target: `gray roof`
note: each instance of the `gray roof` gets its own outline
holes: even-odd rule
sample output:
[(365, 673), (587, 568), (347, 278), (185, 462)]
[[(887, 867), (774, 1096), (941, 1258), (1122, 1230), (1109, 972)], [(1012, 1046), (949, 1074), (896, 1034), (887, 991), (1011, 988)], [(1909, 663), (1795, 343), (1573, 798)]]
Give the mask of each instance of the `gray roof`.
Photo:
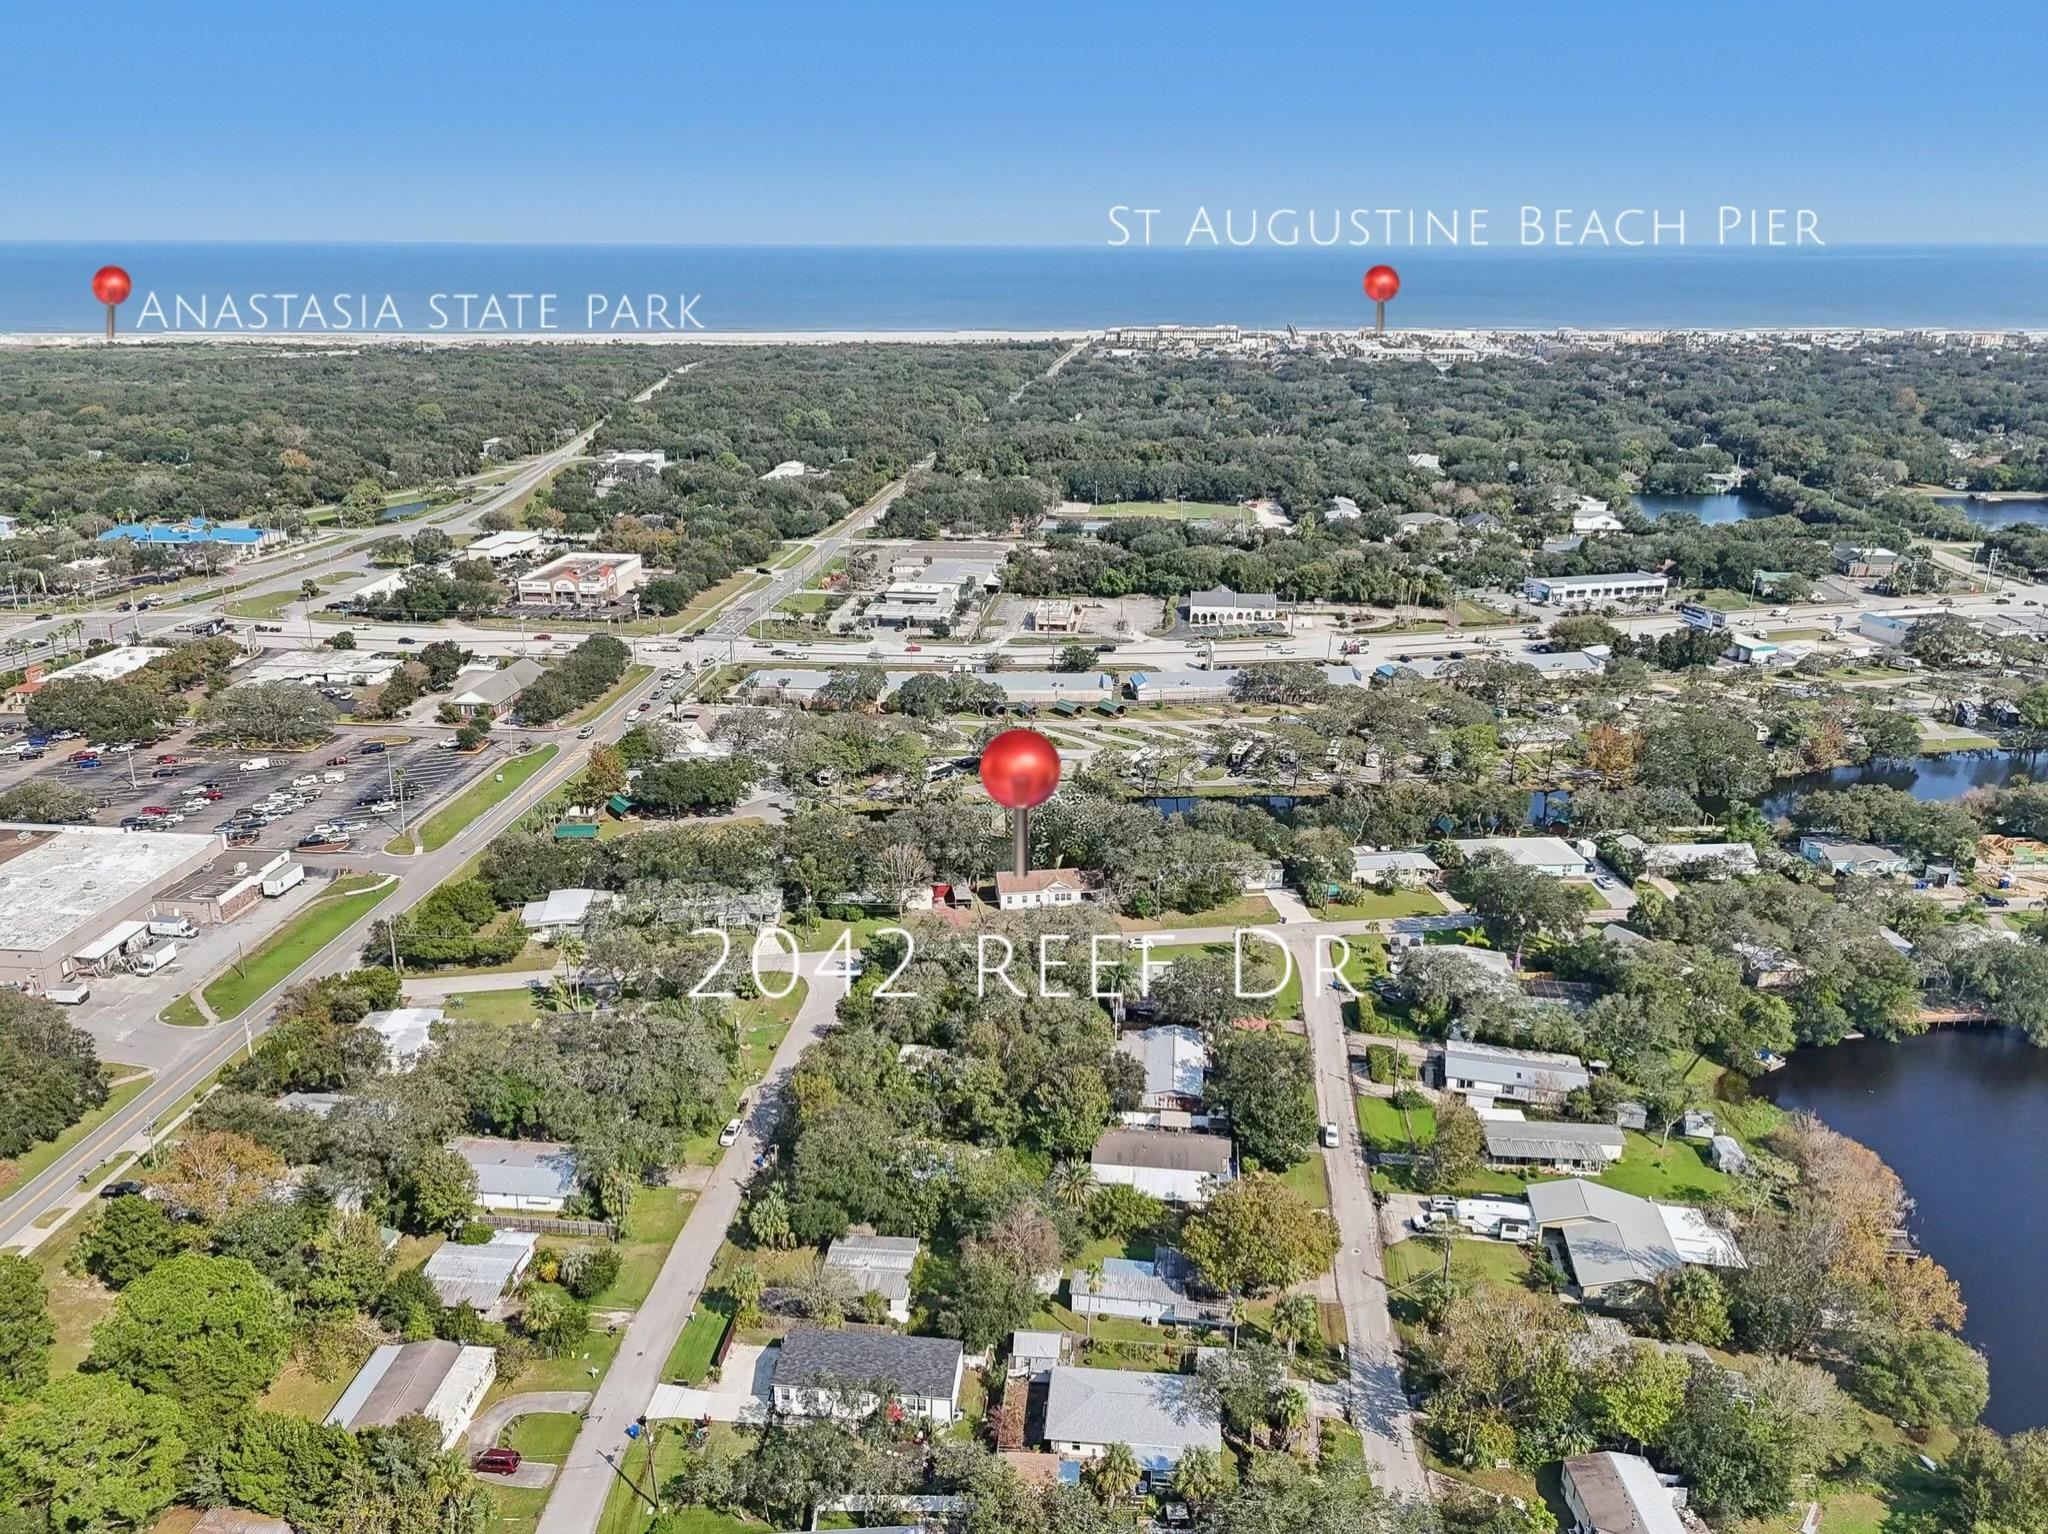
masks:
[(498, 1194), (528, 1197), (567, 1197), (575, 1191), (578, 1182), (572, 1148), (562, 1143), (537, 1141), (521, 1142), (466, 1136), (450, 1142), (450, 1146), (470, 1164), (476, 1174), (480, 1194)]
[(910, 1397), (952, 1400), (963, 1355), (962, 1343), (953, 1340), (904, 1336), (885, 1330), (850, 1328), (835, 1330), (801, 1327), (792, 1329), (783, 1340), (773, 1376), (776, 1387), (807, 1387), (833, 1383), (857, 1387), (883, 1381)]
[(1209, 590), (1191, 594), (1188, 601), (1190, 607), (1222, 606), (1228, 607), (1278, 608), (1278, 599), (1273, 593), (1239, 593), (1224, 585)]
[(1488, 1154), (1498, 1158), (1531, 1159), (1571, 1162), (1594, 1159), (1592, 1152), (1602, 1148), (1618, 1152), (1626, 1145), (1625, 1132), (1615, 1125), (1566, 1122), (1488, 1119), (1482, 1122)]
[[(1156, 1303), (1171, 1307), (1187, 1298), (1186, 1290), (1180, 1281), (1182, 1270), (1178, 1260), (1148, 1261), (1106, 1257), (1101, 1263), (1100, 1277), (1093, 1276), (1084, 1268), (1074, 1269), (1069, 1280), (1070, 1292), (1077, 1298), (1084, 1296), (1133, 1302)], [(1169, 1259), (1178, 1258), (1172, 1249), (1162, 1249), (1161, 1256)]]
[(1445, 1077), (1506, 1086), (1535, 1087), (1565, 1092), (1587, 1085), (1591, 1076), (1577, 1057), (1568, 1054), (1520, 1050), (1464, 1041), (1447, 1041), (1444, 1051)]
[(1176, 1024), (1126, 1033), (1118, 1042), (1117, 1049), (1140, 1063), (1144, 1070), (1144, 1092), (1149, 1095), (1174, 1095), (1198, 1099), (1202, 1096), (1208, 1062), (1208, 1051), (1198, 1030)]
[(1649, 1463), (1637, 1455), (1604, 1452), (1568, 1458), (1563, 1467), (1565, 1478), (1573, 1488), (1593, 1534), (1685, 1534), (1687, 1525), (1677, 1512), (1671, 1490), (1663, 1485)]
[(1221, 1450), (1221, 1431), (1217, 1417), (1200, 1403), (1196, 1380), (1189, 1376), (1074, 1367), (1052, 1368), (1046, 1406), (1045, 1433), (1048, 1441), (1093, 1444), (1126, 1443), (1137, 1451), (1199, 1447)]
[(1538, 1229), (1556, 1228), (1563, 1239), (1576, 1281), (1584, 1288), (1599, 1288), (1622, 1282), (1649, 1282), (1684, 1263), (1655, 1202), (1579, 1179), (1530, 1184), (1525, 1193)]
[(449, 1242), (436, 1249), (424, 1265), (425, 1276), (433, 1283), (444, 1307), (466, 1303), (481, 1311), (493, 1307), (531, 1259), (537, 1242), (533, 1233), (497, 1231), (488, 1243), (471, 1245)]
[(1095, 1164), (1183, 1171), (1197, 1171), (1223, 1178), (1230, 1174), (1232, 1141), (1224, 1136), (1127, 1129), (1106, 1131), (1098, 1140), (1090, 1157)]

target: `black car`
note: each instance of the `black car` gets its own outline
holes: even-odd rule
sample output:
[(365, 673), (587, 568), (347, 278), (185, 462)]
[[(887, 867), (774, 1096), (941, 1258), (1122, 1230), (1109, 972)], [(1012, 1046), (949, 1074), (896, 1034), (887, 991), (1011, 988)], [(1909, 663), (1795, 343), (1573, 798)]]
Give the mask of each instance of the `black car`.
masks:
[(142, 1196), (146, 1190), (146, 1185), (142, 1182), (130, 1178), (110, 1183), (101, 1189), (98, 1196), (103, 1199), (111, 1199), (132, 1196)]
[(387, 748), (383, 742), (371, 741), (359, 746), (359, 751), (364, 754), (383, 754)]

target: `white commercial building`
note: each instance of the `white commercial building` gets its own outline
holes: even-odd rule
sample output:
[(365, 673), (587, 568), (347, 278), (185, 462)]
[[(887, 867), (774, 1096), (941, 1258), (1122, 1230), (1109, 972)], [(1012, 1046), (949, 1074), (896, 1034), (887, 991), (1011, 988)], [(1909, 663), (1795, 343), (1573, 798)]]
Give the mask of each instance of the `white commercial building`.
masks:
[(205, 867), (223, 851), (222, 838), (210, 834), (126, 831), (103, 827), (0, 823), (0, 983), (38, 992), (60, 985), (74, 972), (73, 956), (124, 923), (148, 917), (158, 894)]
[(1188, 623), (1195, 627), (1224, 627), (1274, 623), (1279, 620), (1280, 610), (1277, 597), (1269, 593), (1240, 593), (1221, 586), (1191, 595), (1188, 599)]
[(466, 559), (481, 558), (494, 563), (535, 556), (540, 552), (544, 536), (538, 529), (518, 529), (489, 533), (476, 539), (461, 549), (459, 557)]
[(1637, 571), (1603, 575), (1532, 577), (1524, 582), (1524, 594), (1533, 601), (1565, 606), (1587, 606), (1654, 600), (1662, 597), (1669, 588), (1669, 578), (1663, 575)]

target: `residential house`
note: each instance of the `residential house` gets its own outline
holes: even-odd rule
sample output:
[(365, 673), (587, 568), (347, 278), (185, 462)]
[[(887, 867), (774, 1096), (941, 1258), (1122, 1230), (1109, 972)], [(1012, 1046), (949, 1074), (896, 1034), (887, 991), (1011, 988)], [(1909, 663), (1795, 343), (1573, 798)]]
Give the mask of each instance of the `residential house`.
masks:
[(1690, 1526), (1677, 1510), (1685, 1501), (1684, 1493), (1657, 1473), (1647, 1460), (1636, 1455), (1608, 1451), (1571, 1457), (1562, 1466), (1562, 1488), (1567, 1508), (1575, 1521), (1571, 1534), (1689, 1534)]
[(1193, 1111), (1201, 1106), (1209, 1054), (1200, 1032), (1192, 1027), (1174, 1025), (1127, 1032), (1118, 1041), (1117, 1050), (1139, 1062), (1144, 1071), (1145, 1083), (1141, 1106), (1147, 1109)]
[(433, 1283), (442, 1305), (450, 1308), (465, 1303), (481, 1313), (491, 1311), (531, 1265), (538, 1237), (532, 1232), (496, 1230), (489, 1241), (478, 1246), (445, 1241), (424, 1264), (423, 1273)]
[(411, 1071), (431, 1043), (431, 1029), (443, 1021), (444, 1014), (441, 1008), (399, 1008), (369, 1013), (362, 1018), (362, 1026), (378, 1034), (385, 1042), (387, 1070), (400, 1074)]
[(485, 1210), (518, 1213), (558, 1213), (576, 1190), (579, 1183), (572, 1148), (563, 1143), (539, 1141), (513, 1141), (479, 1137), (461, 1137), (450, 1142), (450, 1148), (470, 1164), (477, 1178), (478, 1202)]
[(1196, 1204), (1205, 1203), (1214, 1184), (1232, 1178), (1232, 1143), (1226, 1136), (1139, 1129), (1118, 1129), (1104, 1132), (1091, 1152), (1091, 1166), (1097, 1182), (1130, 1186), (1171, 1203)]
[(771, 1390), (776, 1411), (793, 1416), (864, 1416), (876, 1406), (875, 1389), (887, 1389), (905, 1413), (947, 1426), (957, 1418), (964, 1365), (963, 1345), (955, 1340), (906, 1336), (886, 1330), (854, 1327), (833, 1330), (799, 1325), (784, 1337), (774, 1369)]
[(1439, 1067), (1444, 1088), (1485, 1106), (1500, 1101), (1547, 1106), (1560, 1105), (1571, 1092), (1588, 1087), (1592, 1077), (1578, 1057), (1565, 1053), (1530, 1051), (1452, 1039), (1444, 1045)]
[(911, 1274), (923, 1247), (917, 1238), (868, 1235), (845, 1235), (830, 1243), (824, 1261), (826, 1267), (850, 1277), (860, 1293), (878, 1293), (887, 1301), (887, 1312), (891, 1319), (904, 1324), (910, 1319)]
[(1462, 839), (1452, 843), (1467, 860), (1493, 855), (1555, 877), (1584, 877), (1590, 872), (1589, 862), (1567, 842), (1555, 836), (1530, 836)]
[(1227, 587), (1220, 586), (1206, 591), (1191, 594), (1187, 603), (1187, 622), (1194, 627), (1237, 627), (1277, 623), (1281, 617), (1278, 598), (1270, 593), (1238, 593)]
[(1204, 1400), (1197, 1380), (1190, 1376), (1119, 1370), (1057, 1366), (1049, 1371), (1044, 1430), (1047, 1448), (1063, 1457), (1084, 1460), (1100, 1457), (1114, 1443), (1128, 1444), (1146, 1476), (1166, 1478), (1188, 1450), (1198, 1448), (1220, 1454), (1222, 1443), (1220, 1421), (1213, 1407)]
[(1067, 1333), (1055, 1330), (1017, 1330), (1012, 1333), (1008, 1350), (1008, 1373), (1037, 1379), (1064, 1361)]
[(593, 911), (615, 903), (618, 897), (615, 892), (580, 888), (550, 890), (545, 900), (525, 903), (521, 912), (521, 923), (545, 943), (554, 944), (565, 936), (581, 936)]
[(998, 906), (1002, 911), (1045, 909), (1080, 905), (1098, 897), (1103, 887), (1101, 876), (1088, 871), (1072, 869), (1047, 869), (1024, 874), (998, 873), (995, 880)]
[(323, 1422), (358, 1432), (369, 1427), (389, 1427), (410, 1416), (425, 1416), (441, 1428), (441, 1448), (450, 1448), (464, 1436), (495, 1377), (495, 1349), (461, 1345), (443, 1340), (377, 1346)]
[(1676, 874), (1698, 878), (1720, 878), (1755, 875), (1759, 867), (1755, 846), (1747, 842), (1701, 842), (1697, 843), (1660, 843), (1646, 847), (1643, 853), (1644, 871), (1655, 876)]
[(1151, 1261), (1108, 1257), (1099, 1262), (1100, 1273), (1077, 1267), (1068, 1274), (1069, 1308), (1079, 1315), (1123, 1318), (1156, 1325), (1207, 1319), (1208, 1309), (1190, 1299), (1186, 1286), (1189, 1267), (1177, 1249), (1161, 1247)]
[(1427, 853), (1419, 851), (1378, 851), (1366, 846), (1353, 847), (1354, 877), (1359, 883), (1376, 885), (1387, 879), (1403, 887), (1411, 887), (1434, 882), (1442, 870)]
[(1575, 1178), (1530, 1184), (1526, 1190), (1532, 1221), (1551, 1260), (1570, 1276), (1583, 1298), (1601, 1303), (1625, 1305), (1639, 1302), (1661, 1276), (1686, 1264), (1735, 1269), (1745, 1265), (1732, 1236), (1709, 1223), (1699, 1208), (1657, 1202)]
[(1625, 1132), (1615, 1125), (1552, 1121), (1533, 1121), (1519, 1117), (1486, 1116), (1482, 1124), (1488, 1164), (1504, 1168), (1529, 1168), (1600, 1172), (1622, 1158), (1626, 1142)]
[(1831, 873), (1873, 877), (1907, 873), (1912, 867), (1912, 859), (1905, 853), (1873, 844), (1821, 836), (1802, 836), (1798, 843), (1798, 852), (1806, 861)]

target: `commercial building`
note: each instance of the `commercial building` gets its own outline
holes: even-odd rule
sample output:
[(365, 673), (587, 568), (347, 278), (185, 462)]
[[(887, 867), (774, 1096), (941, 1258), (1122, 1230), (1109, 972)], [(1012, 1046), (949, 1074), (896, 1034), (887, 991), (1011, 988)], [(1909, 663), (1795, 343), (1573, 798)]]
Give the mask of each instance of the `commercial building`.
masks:
[(503, 1140), (480, 1137), (462, 1137), (451, 1141), (449, 1147), (469, 1163), (477, 1178), (477, 1203), (486, 1210), (511, 1213), (558, 1213), (579, 1186), (572, 1147), (556, 1142)]
[(1468, 861), (1485, 856), (1498, 856), (1512, 862), (1555, 877), (1582, 877), (1590, 872), (1588, 860), (1563, 839), (1551, 836), (1458, 839), (1452, 843)]
[(1232, 1142), (1224, 1136), (1139, 1129), (1118, 1129), (1104, 1132), (1091, 1151), (1091, 1167), (1097, 1182), (1130, 1186), (1171, 1203), (1204, 1204), (1214, 1185), (1232, 1178)]
[(1897, 609), (1859, 614), (1856, 631), (1864, 637), (1888, 646), (1903, 646), (1919, 622), (1942, 615), (1944, 611), (1939, 606), (1914, 609)]
[(1005, 911), (1046, 909), (1076, 906), (1093, 900), (1102, 890), (1102, 877), (1089, 871), (1069, 869), (1047, 869), (1024, 874), (998, 873), (995, 878), (999, 909)]
[(772, 1391), (776, 1411), (799, 1416), (864, 1416), (876, 1406), (870, 1387), (885, 1385), (905, 1412), (945, 1426), (957, 1418), (965, 1358), (961, 1342), (862, 1328), (826, 1329), (798, 1326), (784, 1337), (774, 1369)]
[(890, 1318), (904, 1323), (910, 1319), (911, 1275), (923, 1246), (917, 1238), (849, 1234), (830, 1243), (823, 1264), (851, 1279), (860, 1293), (878, 1293), (886, 1302)]
[(1731, 1235), (1708, 1223), (1700, 1209), (1660, 1203), (1577, 1178), (1530, 1184), (1526, 1190), (1531, 1219), (1552, 1261), (1569, 1275), (1584, 1298), (1610, 1304), (1634, 1304), (1660, 1276), (1686, 1264), (1726, 1268), (1743, 1267), (1742, 1256)]
[(1561, 1103), (1570, 1093), (1590, 1085), (1591, 1075), (1577, 1057), (1569, 1054), (1514, 1049), (1453, 1039), (1445, 1044), (1440, 1067), (1444, 1088), (1484, 1105), (1502, 1101), (1550, 1106)]
[(488, 1312), (496, 1306), (532, 1263), (538, 1237), (532, 1232), (495, 1230), (488, 1242), (477, 1246), (445, 1241), (424, 1264), (424, 1275), (432, 1282), (443, 1306), (466, 1304), (480, 1312)]
[(1836, 546), (1832, 552), (1833, 567), (1836, 573), (1854, 579), (1878, 579), (1889, 575), (1897, 568), (1899, 553), (1881, 546)]
[(131, 523), (114, 526), (98, 536), (101, 542), (127, 542), (148, 547), (195, 547), (205, 545), (223, 546), (236, 551), (251, 552), (268, 545), (283, 541), (286, 535), (280, 530), (221, 523), (195, 516), (182, 524), (160, 523)]
[(1524, 593), (1531, 601), (1574, 607), (1658, 600), (1667, 592), (1670, 582), (1667, 576), (1638, 571), (1604, 575), (1533, 577), (1524, 582)]
[(543, 533), (536, 529), (518, 529), (489, 533), (474, 540), (459, 551), (462, 559), (484, 559), (494, 563), (537, 556), (542, 549)]
[(1140, 1103), (1147, 1109), (1192, 1111), (1200, 1106), (1210, 1055), (1199, 1031), (1181, 1024), (1125, 1033), (1117, 1042), (1118, 1051), (1137, 1061), (1144, 1072), (1144, 1091)]
[(1277, 597), (1270, 593), (1238, 593), (1227, 587), (1220, 586), (1203, 592), (1191, 594), (1187, 604), (1187, 622), (1194, 627), (1228, 627), (1275, 623), (1279, 621), (1280, 609)]
[(522, 657), (503, 667), (472, 668), (458, 674), (454, 681), (448, 703), (465, 718), (486, 711), (496, 714), (510, 707), (515, 698), (543, 674), (544, 667), (531, 657)]
[(372, 652), (298, 651), (268, 652), (247, 674), (250, 681), (357, 687), (379, 686), (390, 680), (404, 662), (394, 654)]
[(0, 823), (0, 982), (37, 993), (62, 984), (74, 972), (73, 956), (125, 921), (147, 917), (159, 892), (209, 865), (224, 849), (219, 836), (176, 832), (129, 832), (94, 826), (58, 826)]
[(441, 1447), (448, 1448), (462, 1438), (495, 1377), (495, 1349), (437, 1340), (403, 1344), (378, 1346), (324, 1420), (326, 1425), (358, 1431), (372, 1427), (390, 1427), (409, 1416), (423, 1415), (442, 1428)]
[(1034, 632), (1064, 634), (1075, 633), (1079, 627), (1080, 605), (1070, 599), (1043, 599), (1035, 603), (1031, 613), (1031, 627)]
[(1617, 1126), (1559, 1121), (1531, 1121), (1515, 1116), (1487, 1116), (1482, 1123), (1487, 1159), (1490, 1165), (1505, 1168), (1531, 1168), (1600, 1173), (1622, 1158), (1626, 1143), (1625, 1132)]
[(1049, 1371), (1044, 1428), (1047, 1449), (1064, 1457), (1083, 1460), (1100, 1457), (1111, 1444), (1128, 1444), (1146, 1476), (1167, 1476), (1191, 1448), (1220, 1454), (1222, 1443), (1220, 1421), (1213, 1407), (1201, 1397), (1198, 1381), (1191, 1376), (1056, 1365)]
[(199, 870), (164, 887), (151, 906), (151, 914), (160, 917), (182, 916), (196, 923), (218, 923), (230, 920), (260, 901), (263, 882), (291, 865), (289, 851), (242, 847), (228, 850)]
[(581, 935), (593, 910), (614, 903), (618, 898), (615, 892), (580, 888), (551, 890), (543, 900), (526, 903), (522, 908), (520, 922), (544, 942), (555, 943), (564, 935)]
[(645, 581), (641, 556), (622, 553), (571, 553), (559, 557), (518, 578), (517, 595), (522, 604), (561, 607), (599, 607), (621, 603)]
[(1125, 692), (1133, 701), (1145, 704), (1182, 705), (1198, 705), (1230, 702), (1235, 696), (1234, 673), (1227, 670), (1173, 670), (1132, 673), (1125, 682)]

